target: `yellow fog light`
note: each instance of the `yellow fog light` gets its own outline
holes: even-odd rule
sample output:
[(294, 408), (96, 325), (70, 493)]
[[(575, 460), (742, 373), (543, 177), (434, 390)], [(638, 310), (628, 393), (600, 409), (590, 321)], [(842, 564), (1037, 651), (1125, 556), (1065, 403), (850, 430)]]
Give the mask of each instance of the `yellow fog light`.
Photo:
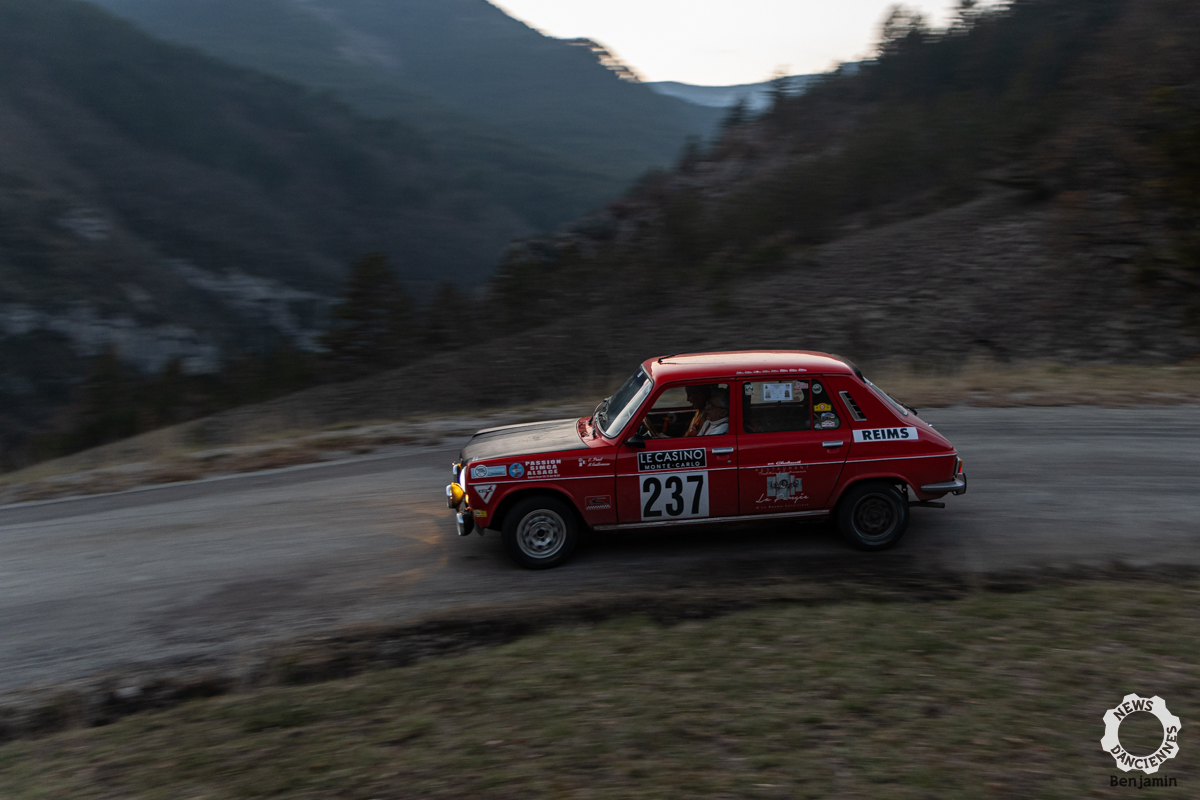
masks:
[(466, 498), (466, 491), (456, 482), (450, 484), (446, 487), (447, 503), (449, 508), (455, 509), (461, 506)]

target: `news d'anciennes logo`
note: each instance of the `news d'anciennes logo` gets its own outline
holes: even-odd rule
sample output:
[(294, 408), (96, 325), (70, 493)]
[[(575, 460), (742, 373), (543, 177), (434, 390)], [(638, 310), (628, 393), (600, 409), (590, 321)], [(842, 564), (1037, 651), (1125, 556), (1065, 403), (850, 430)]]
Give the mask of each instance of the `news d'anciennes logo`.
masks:
[[(1136, 694), (1130, 694), (1115, 708), (1107, 710), (1104, 716), (1106, 731), (1101, 743), (1104, 750), (1113, 756), (1119, 769), (1125, 772), (1139, 768), (1147, 774), (1155, 773), (1167, 759), (1175, 758), (1179, 751), (1178, 736), (1181, 725), (1180, 719), (1170, 713), (1162, 697), (1142, 698)], [(1146, 756), (1132, 755), (1121, 745), (1118, 734), (1121, 722), (1131, 714), (1138, 711), (1146, 711), (1157, 717), (1162, 724), (1164, 733), (1162, 742), (1156, 751)]]

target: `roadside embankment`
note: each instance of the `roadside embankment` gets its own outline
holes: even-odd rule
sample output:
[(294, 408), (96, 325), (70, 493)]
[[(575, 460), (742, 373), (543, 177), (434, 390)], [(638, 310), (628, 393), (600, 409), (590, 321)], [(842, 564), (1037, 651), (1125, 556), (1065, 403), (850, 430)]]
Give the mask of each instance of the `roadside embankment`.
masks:
[[(281, 661), (272, 683), (91, 729), (79, 729), (0, 746), (0, 794), (13, 798), (322, 796), (399, 797), (665, 796), (942, 798), (1109, 796), (1111, 775), (1127, 776), (1100, 747), (1104, 712), (1130, 693), (1161, 696), (1184, 722), (1179, 755), (1158, 772), (1178, 782), (1165, 796), (1189, 796), (1200, 777), (1200, 738), (1188, 721), (1200, 714), (1200, 589), (1191, 577), (1118, 571), (1111, 574), (998, 576), (973, 582), (920, 579), (875, 586), (839, 581), (751, 590), (738, 599), (631, 598), (614, 608), (568, 606), (553, 624), (550, 606), (507, 617), (490, 611), (460, 630), (459, 645), (507, 642), (435, 660), (393, 658), (399, 666), (354, 674), (354, 649), (387, 651), (368, 631), (309, 642)], [(1131, 718), (1120, 730), (1126, 749), (1153, 751), (1162, 732)], [(318, 677), (302, 670), (285, 680), (286, 664), (321, 663), (320, 649), (334, 679), (307, 686), (285, 685)], [(439, 640), (433, 626), (409, 638), (410, 654)]]
[[(421, 385), (421, 368), (410, 367), (347, 384), (334, 384), (135, 437), (0, 476), (0, 505), (70, 496), (106, 493), (140, 487), (348, 458), (376, 452), (399, 445), (437, 445), (464, 439), (481, 428), (589, 414), (597, 399), (627, 376), (592, 377), (593, 393), (584, 397), (576, 386), (559, 398), (522, 403), (515, 394), (496, 393), (497, 407), (470, 409), (470, 403), (437, 400), (440, 392), (423, 392), (424, 399), (409, 397), (412, 387)], [(1200, 404), (1200, 364), (1160, 366), (1065, 366), (1054, 364), (1001, 364), (975, 361), (953, 370), (918, 369), (889, 362), (865, 367), (868, 377), (898, 398), (918, 408), (962, 405), (980, 407), (1096, 406), (1125, 407)]]

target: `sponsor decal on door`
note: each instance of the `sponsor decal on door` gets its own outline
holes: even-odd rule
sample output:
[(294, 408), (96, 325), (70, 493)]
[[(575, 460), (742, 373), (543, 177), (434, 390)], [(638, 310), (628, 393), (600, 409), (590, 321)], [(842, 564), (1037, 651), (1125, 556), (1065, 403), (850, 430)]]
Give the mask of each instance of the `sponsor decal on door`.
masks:
[(665, 521), (709, 517), (709, 492), (707, 471), (654, 475), (645, 475), (640, 477), (642, 521)]
[(682, 450), (643, 451), (637, 453), (638, 468), (639, 472), (662, 471), (682, 469), (702, 468), (706, 466), (706, 448), (693, 448)]
[(798, 502), (809, 499), (803, 492), (803, 480), (801, 476), (791, 473), (777, 473), (766, 477), (766, 488), (756, 501), (756, 506), (785, 504)]
[(918, 441), (918, 430), (914, 427), (902, 427), (900, 428), (866, 429), (854, 430), (854, 439), (855, 443), (870, 442), (897, 441)]

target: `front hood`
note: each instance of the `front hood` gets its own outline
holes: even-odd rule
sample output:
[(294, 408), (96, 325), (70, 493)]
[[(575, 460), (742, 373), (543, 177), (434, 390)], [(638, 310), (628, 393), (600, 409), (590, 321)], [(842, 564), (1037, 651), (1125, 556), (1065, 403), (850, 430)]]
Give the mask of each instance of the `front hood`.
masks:
[(462, 451), (463, 463), (557, 451), (588, 449), (578, 433), (578, 420), (572, 419), (514, 425), (480, 431), (471, 438)]

